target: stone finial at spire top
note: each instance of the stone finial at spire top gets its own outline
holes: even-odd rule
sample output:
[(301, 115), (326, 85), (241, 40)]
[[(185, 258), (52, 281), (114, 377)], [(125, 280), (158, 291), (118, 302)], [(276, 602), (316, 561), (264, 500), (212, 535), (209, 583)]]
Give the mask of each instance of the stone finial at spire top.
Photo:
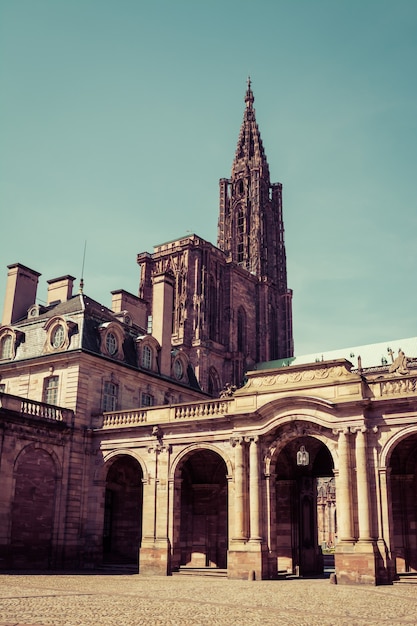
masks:
[(247, 89), (245, 97), (245, 101), (246, 105), (248, 108), (252, 106), (254, 101), (254, 96), (251, 87), (251, 81), (250, 76), (248, 76), (247, 83)]

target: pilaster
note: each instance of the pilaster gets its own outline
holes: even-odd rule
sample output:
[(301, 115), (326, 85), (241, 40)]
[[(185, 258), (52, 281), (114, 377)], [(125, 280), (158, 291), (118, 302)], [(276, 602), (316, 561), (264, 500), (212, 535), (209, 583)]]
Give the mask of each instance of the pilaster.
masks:
[(149, 461), (149, 483), (144, 488), (143, 535), (139, 558), (139, 573), (144, 576), (165, 575), (171, 575), (171, 547), (168, 535), (169, 487), (169, 462), (171, 447), (163, 442), (162, 433), (159, 428), (155, 426), (154, 433), (157, 439), (153, 444), (148, 447)]

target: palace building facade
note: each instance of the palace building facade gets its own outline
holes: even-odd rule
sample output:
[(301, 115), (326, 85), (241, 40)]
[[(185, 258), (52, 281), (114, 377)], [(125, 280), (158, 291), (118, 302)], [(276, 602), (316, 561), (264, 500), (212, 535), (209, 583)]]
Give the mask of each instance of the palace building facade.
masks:
[(9, 266), (0, 341), (0, 569), (131, 567), (144, 576), (169, 575), (178, 571), (215, 570), (231, 578), (269, 579), (290, 575), (316, 575), (323, 571), (323, 551), (333, 551), (337, 583), (389, 584), (401, 573), (417, 571), (417, 380), (416, 339), (391, 342), (387, 360), (379, 347), (355, 349), (355, 365), (349, 352), (294, 358), (290, 290), (287, 285), (281, 183), (270, 183), (269, 169), (255, 116), (253, 91), (249, 82), (245, 98), (245, 109), (230, 179), (221, 179), (217, 247), (194, 234), (155, 247), (153, 253), (140, 253), (141, 278), (137, 296), (121, 290), (113, 291), (110, 309), (79, 292), (75, 294), (72, 275), (49, 280), (46, 306), (35, 302), (40, 273), (18, 263)]

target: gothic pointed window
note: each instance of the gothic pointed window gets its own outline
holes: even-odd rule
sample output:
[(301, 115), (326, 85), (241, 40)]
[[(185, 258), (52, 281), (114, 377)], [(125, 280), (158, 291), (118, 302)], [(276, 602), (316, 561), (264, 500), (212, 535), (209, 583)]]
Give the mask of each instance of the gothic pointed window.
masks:
[(270, 349), (269, 359), (272, 360), (278, 358), (278, 332), (276, 310), (271, 306), (269, 316), (269, 351)]
[(218, 340), (218, 304), (216, 284), (214, 279), (211, 275), (209, 283), (209, 308), (209, 336), (211, 340), (216, 341)]
[(238, 264), (243, 264), (244, 260), (244, 237), (245, 223), (243, 211), (240, 206), (238, 210), (237, 225), (237, 260)]
[(238, 352), (242, 353), (246, 353), (247, 349), (246, 344), (246, 315), (244, 310), (241, 306), (238, 311), (237, 322), (237, 342)]

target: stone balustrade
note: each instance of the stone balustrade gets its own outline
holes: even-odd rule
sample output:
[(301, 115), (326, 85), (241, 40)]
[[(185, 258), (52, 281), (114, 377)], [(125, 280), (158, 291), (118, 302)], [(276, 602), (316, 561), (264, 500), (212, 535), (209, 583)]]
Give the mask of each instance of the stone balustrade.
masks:
[(20, 397), (7, 394), (0, 394), (0, 408), (10, 411), (24, 417), (34, 417), (58, 422), (71, 423), (74, 415), (72, 410), (29, 399), (24, 399)]
[(406, 395), (413, 394), (417, 392), (417, 378), (414, 376), (410, 377), (393, 378), (388, 380), (383, 380), (379, 382), (380, 392), (380, 396), (401, 395)]
[(129, 410), (112, 412), (104, 413), (103, 428), (107, 428), (123, 426), (130, 426), (148, 422), (147, 421), (147, 410), (142, 410)]
[(189, 419), (207, 417), (223, 416), (223, 415), (228, 413), (230, 401), (222, 399), (220, 400), (214, 400), (202, 403), (196, 403), (184, 405), (180, 405), (176, 407), (173, 407), (175, 411), (175, 420), (182, 419)]
[(103, 428), (112, 428), (128, 426), (133, 426), (145, 423), (159, 423), (193, 419), (221, 417), (228, 413), (229, 407), (231, 400), (220, 399), (189, 404), (174, 405), (170, 406), (148, 407), (145, 409), (135, 409), (107, 412), (103, 414)]

